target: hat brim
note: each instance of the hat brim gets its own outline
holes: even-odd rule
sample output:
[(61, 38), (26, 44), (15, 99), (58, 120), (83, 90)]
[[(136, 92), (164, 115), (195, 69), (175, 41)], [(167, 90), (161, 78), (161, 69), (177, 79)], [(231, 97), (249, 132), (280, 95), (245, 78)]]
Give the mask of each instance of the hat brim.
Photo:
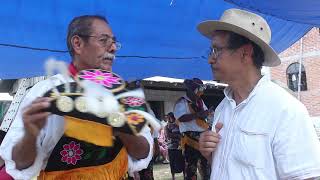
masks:
[(208, 21), (204, 21), (200, 23), (197, 27), (198, 31), (203, 35), (211, 40), (214, 31), (219, 30), (230, 31), (241, 35), (246, 37), (257, 44), (262, 50), (264, 53), (265, 60), (263, 64), (263, 66), (267, 66), (272, 67), (277, 66), (281, 64), (281, 60), (277, 54), (270, 45), (266, 43), (258, 37), (250, 32), (242, 28), (229, 23), (217, 21), (209, 20)]

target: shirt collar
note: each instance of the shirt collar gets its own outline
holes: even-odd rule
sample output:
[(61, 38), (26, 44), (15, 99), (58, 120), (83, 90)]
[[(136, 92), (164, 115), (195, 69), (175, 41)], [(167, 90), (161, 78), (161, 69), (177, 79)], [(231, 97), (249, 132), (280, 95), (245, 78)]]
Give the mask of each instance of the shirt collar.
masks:
[[(249, 95), (242, 103), (245, 103), (251, 99), (257, 92), (259, 88), (269, 80), (268, 77), (264, 76), (262, 76), (262, 77), (255, 86), (253, 90), (251, 91)], [(233, 96), (233, 92), (229, 85), (228, 87), (224, 89), (224, 92), (225, 96), (228, 100), (229, 101), (234, 101)]]
[(68, 69), (71, 76), (74, 77), (77, 75), (78, 71), (72, 62), (71, 64), (70, 62)]

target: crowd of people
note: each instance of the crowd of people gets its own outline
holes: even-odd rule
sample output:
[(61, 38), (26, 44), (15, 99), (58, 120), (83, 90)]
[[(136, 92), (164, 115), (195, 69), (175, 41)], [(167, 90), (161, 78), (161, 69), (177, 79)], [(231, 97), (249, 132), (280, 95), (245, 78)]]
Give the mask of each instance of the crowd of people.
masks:
[[(54, 83), (55, 87), (67, 82), (76, 82), (75, 76), (79, 71), (87, 69), (100, 69), (111, 71), (116, 51), (120, 49), (120, 44), (116, 39), (106, 18), (99, 16), (87, 15), (76, 17), (70, 22), (66, 39), (71, 58), (69, 69), (70, 78), (66, 80), (58, 74), (33, 86), (21, 102), (18, 112), (0, 146), (0, 155), (3, 160), (0, 177), (29, 180), (35, 177), (39, 179), (110, 179), (153, 179), (153, 165), (158, 162), (170, 164), (173, 180), (176, 173), (183, 173), (185, 180), (193, 180), (198, 178), (198, 171), (202, 180), (227, 180), (231, 179), (244, 180), (310, 179), (320, 176), (320, 144), (305, 106), (291, 95), (261, 74), (261, 66), (273, 67), (280, 64), (280, 59), (270, 45), (271, 37), (270, 27), (261, 16), (247, 11), (236, 9), (230, 9), (225, 11), (220, 20), (209, 20), (198, 24), (198, 31), (211, 41), (210, 52), (208, 62), (216, 79), (229, 85), (224, 91), (225, 97), (215, 110), (209, 109), (201, 98), (206, 87), (199, 78), (186, 79), (184, 83), (186, 91), (185, 96), (178, 99), (172, 111), (166, 115), (162, 123), (160, 132), (146, 126), (137, 136), (113, 129), (113, 147), (104, 147), (75, 139), (66, 133), (65, 121), (71, 117), (57, 115), (46, 111), (53, 99), (42, 97)], [(88, 118), (78, 119), (105, 130), (111, 130), (101, 122)], [(73, 125), (68, 131), (77, 132)]]

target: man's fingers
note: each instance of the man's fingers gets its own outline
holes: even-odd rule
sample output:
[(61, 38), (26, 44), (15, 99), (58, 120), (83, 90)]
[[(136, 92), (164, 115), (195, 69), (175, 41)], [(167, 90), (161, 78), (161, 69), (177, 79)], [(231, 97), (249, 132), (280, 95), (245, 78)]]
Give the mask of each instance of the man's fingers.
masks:
[(24, 120), (24, 125), (27, 126), (35, 126), (40, 129), (42, 129), (42, 128), (46, 123), (46, 121), (48, 117), (51, 114), (48, 112), (42, 112), (44, 113), (35, 114), (31, 116), (26, 117)]
[(215, 143), (209, 143), (207, 144), (201, 144), (199, 148), (200, 152), (204, 154), (206, 154), (211, 153), (215, 151), (217, 147), (217, 144)]
[(206, 131), (200, 134), (200, 137), (210, 136), (214, 135), (214, 132), (207, 130), (209, 131)]
[(31, 105), (24, 109), (24, 114), (26, 115), (30, 115), (38, 112), (44, 109), (49, 107), (50, 106), (50, 102), (46, 101), (39, 101), (41, 102), (36, 102), (31, 104)]
[(211, 153), (217, 149), (215, 148), (200, 148), (200, 152), (203, 154), (207, 154)]
[(201, 140), (200, 146), (203, 147), (215, 147), (219, 142), (219, 137), (207, 137), (209, 138), (205, 138)]
[(204, 142), (213, 142), (215, 143), (219, 142), (220, 138), (217, 136), (211, 136), (204, 138)]
[(203, 132), (200, 137), (199, 142), (200, 140), (199, 147), (200, 145), (200, 149), (203, 153), (207, 153), (212, 152), (216, 149), (218, 142), (219, 144), (220, 139), (220, 135), (211, 131), (206, 131), (208, 132)]
[(32, 103), (46, 102), (48, 102), (52, 101), (53, 98), (45, 97), (38, 97), (40, 98), (36, 98)]
[(200, 137), (201, 139), (205, 140), (209, 140), (210, 142), (210, 138), (215, 137), (215, 138), (219, 138), (220, 140), (221, 136), (219, 134), (211, 131), (205, 131), (207, 132), (202, 133)]
[(26, 132), (36, 137), (44, 126), (45, 126), (47, 118), (52, 113), (43, 111), (44, 109), (49, 107), (50, 105), (50, 101), (52, 101), (52, 98), (37, 98), (28, 106), (23, 110), (23, 114), (22, 115), (23, 121), (25, 128)]
[(35, 123), (42, 122), (46, 120), (47, 118), (51, 113), (49, 112), (40, 112), (42, 113), (38, 113), (31, 116), (33, 117), (30, 117), (30, 122)]
[(205, 142), (201, 144), (201, 147), (204, 148), (215, 148), (216, 147), (218, 142)]

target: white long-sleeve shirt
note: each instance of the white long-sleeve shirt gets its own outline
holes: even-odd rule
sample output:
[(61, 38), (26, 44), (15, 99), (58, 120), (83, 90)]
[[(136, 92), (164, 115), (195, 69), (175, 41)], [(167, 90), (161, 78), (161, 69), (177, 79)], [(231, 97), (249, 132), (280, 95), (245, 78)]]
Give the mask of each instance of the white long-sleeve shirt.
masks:
[(212, 164), (211, 180), (263, 180), (292, 179), (305, 179), (320, 176), (320, 144), (311, 120), (304, 105), (280, 87), (263, 77), (258, 83), (247, 99), (237, 105), (232, 97), (232, 91), (228, 87), (224, 92), (226, 97), (219, 105), (215, 112), (214, 121), (223, 123), (223, 127), (219, 133), (222, 137), (216, 150), (213, 155)]
[[(24, 127), (22, 117), (22, 109), (27, 106), (31, 104), (31, 102), (37, 98), (42, 96), (46, 92), (52, 88), (52, 82), (56, 86), (62, 84), (66, 82), (61, 75), (56, 75), (50, 78), (53, 80), (51, 81), (48, 79), (40, 82), (33, 87), (23, 100), (18, 111), (15, 119), (12, 124), (3, 141), (0, 147), (0, 156), (5, 160), (6, 168), (7, 173), (11, 175), (14, 179), (18, 179), (29, 180), (33, 177), (38, 175), (38, 173), (46, 167), (48, 159), (50, 156), (53, 149), (64, 133), (64, 120), (62, 116), (54, 115), (50, 115), (45, 126), (41, 131), (37, 139), (37, 155), (35, 161), (32, 166), (26, 169), (20, 170), (15, 169), (15, 163), (12, 159), (12, 150), (15, 145), (20, 141), (24, 134)], [(146, 168), (152, 158), (153, 146), (153, 139), (151, 135), (149, 127), (144, 127), (140, 134), (145, 137), (148, 142), (150, 147), (148, 156), (145, 159), (137, 160), (134, 159), (128, 155), (128, 166), (129, 174), (133, 174), (133, 172), (142, 170)], [(73, 81), (70, 77), (69, 82)]]

